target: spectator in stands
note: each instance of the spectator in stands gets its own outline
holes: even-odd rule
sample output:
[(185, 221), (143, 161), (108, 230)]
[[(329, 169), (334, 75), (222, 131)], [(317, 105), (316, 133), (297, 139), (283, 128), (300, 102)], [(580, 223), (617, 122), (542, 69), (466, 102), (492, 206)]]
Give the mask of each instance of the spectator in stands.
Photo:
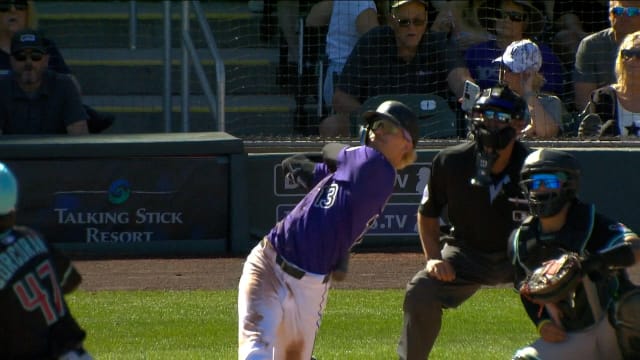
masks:
[(608, 0), (590, 0), (587, 5), (584, 1), (554, 1), (552, 9), (551, 18), (555, 19), (551, 30), (552, 32), (549, 37), (554, 51), (561, 59), (564, 67), (568, 71), (573, 71), (575, 60), (576, 51), (581, 40), (588, 35), (601, 30), (609, 26), (607, 17), (608, 11)]
[(542, 65), (542, 57), (539, 47), (529, 39), (511, 42), (502, 55), (494, 60), (501, 65), (501, 81), (526, 101), (530, 120), (529, 124), (523, 129), (517, 128), (521, 136), (538, 138), (543, 139), (557, 136), (560, 131), (562, 103), (557, 96), (541, 93), (541, 89), (545, 81), (544, 76), (539, 72)]
[[(36, 8), (33, 1), (19, 0), (6, 1), (2, 0), (0, 3), (0, 75), (6, 75), (11, 71), (10, 56), (11, 39), (15, 33), (26, 28), (37, 29), (37, 22)], [(80, 84), (67, 65), (61, 53), (54, 42), (46, 37), (42, 38), (49, 59), (48, 64), (48, 68), (55, 72), (69, 76), (77, 88), (78, 93), (82, 94), (82, 90)], [(83, 105), (88, 116), (88, 124), (90, 132), (97, 133), (102, 131), (111, 126), (114, 121), (114, 114), (99, 112), (89, 106)]]
[(397, 94), (426, 93), (438, 95), (447, 99), (449, 88), (457, 97), (461, 97), (465, 79), (470, 79), (455, 44), (447, 40), (444, 33), (425, 33), (427, 26), (427, 3), (421, 0), (404, 0), (392, 2), (389, 25), (377, 27), (361, 37), (349, 57), (335, 88), (333, 102), (335, 114), (324, 119), (320, 125), (320, 136), (350, 136), (350, 114), (356, 112), (367, 98), (383, 94)]
[(87, 115), (83, 107), (76, 87), (68, 76), (47, 69), (49, 58), (42, 36), (34, 30), (26, 29), (14, 34), (11, 44), (11, 73), (0, 80), (0, 134), (88, 134)]
[(633, 0), (610, 0), (609, 5), (609, 15), (610, 27), (585, 37), (579, 44), (576, 56), (574, 75), (575, 102), (578, 109), (583, 109), (589, 100), (591, 92), (597, 88), (616, 82), (614, 70), (614, 64), (619, 45), (626, 35), (640, 30), (640, 2)]
[(379, 25), (376, 4), (371, 0), (364, 1), (360, 0), (344, 1), (323, 0), (315, 4), (311, 9), (306, 19), (306, 26), (320, 27), (329, 25), (326, 37), (326, 55), (328, 62), (323, 87), (323, 100), (327, 108), (331, 107), (333, 96), (333, 86), (334, 78), (341, 73), (348, 57), (360, 36)]
[(588, 124), (583, 121), (579, 135), (583, 137), (600, 136), (640, 136), (640, 30), (626, 36), (621, 45), (615, 63), (616, 82), (612, 84), (597, 89), (592, 92), (590, 100), (580, 117), (585, 119), (588, 114), (597, 114), (601, 121)]
[(431, 1), (438, 13), (429, 31), (444, 32), (449, 33), (449, 35), (457, 44), (460, 50), (464, 51), (472, 45), (490, 40), (494, 36), (480, 25), (477, 16), (477, 7), (481, 4), (481, 0), (456, 1), (445, 0)]
[[(498, 0), (496, 1), (485, 1), (478, 10), (480, 23), (491, 32), (495, 33), (496, 38), (476, 45), (468, 49), (465, 54), (465, 60), (472, 77), (481, 88), (488, 88), (497, 84), (499, 76), (499, 65), (492, 62), (495, 58), (501, 56), (508, 45), (515, 41), (527, 38), (535, 41), (542, 32), (544, 25), (543, 14), (528, 1), (522, 0)], [(559, 59), (548, 46), (538, 43), (542, 56), (542, 66), (540, 70), (546, 80), (542, 90), (559, 96), (564, 95), (564, 70)]]

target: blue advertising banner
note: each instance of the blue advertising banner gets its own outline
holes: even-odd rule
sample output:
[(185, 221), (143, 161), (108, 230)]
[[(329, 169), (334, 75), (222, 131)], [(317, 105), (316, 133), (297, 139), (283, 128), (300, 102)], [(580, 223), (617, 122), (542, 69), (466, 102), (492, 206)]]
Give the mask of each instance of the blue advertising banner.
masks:
[(42, 232), (51, 243), (145, 243), (169, 240), (212, 240), (229, 238), (229, 159), (225, 156), (165, 157), (113, 158), (60, 160), (55, 159), (7, 162), (18, 178), (20, 183), (18, 222), (35, 228)]
[[(384, 209), (382, 213), (374, 222), (371, 228), (366, 232), (366, 236), (378, 236), (401, 235), (417, 235), (417, 230), (416, 223), (417, 203), (389, 203)], [(277, 219), (281, 219), (296, 206), (293, 204), (287, 204), (283, 205), (278, 205), (276, 211), (277, 215)]]

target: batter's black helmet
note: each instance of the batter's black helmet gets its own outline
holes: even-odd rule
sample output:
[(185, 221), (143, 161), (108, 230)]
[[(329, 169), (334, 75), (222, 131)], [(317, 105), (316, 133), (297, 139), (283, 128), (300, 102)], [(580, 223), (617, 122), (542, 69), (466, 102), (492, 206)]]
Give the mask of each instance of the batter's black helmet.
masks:
[[(576, 158), (567, 152), (553, 149), (547, 149), (543, 148), (528, 155), (522, 167), (520, 184), (527, 197), (531, 213), (536, 216), (547, 217), (557, 214), (567, 202), (571, 201), (576, 197), (578, 192), (581, 172), (580, 166)], [(564, 179), (561, 186), (558, 190), (542, 192), (531, 191), (532, 176), (541, 173), (548, 173), (555, 174), (560, 173), (564, 174)]]
[(391, 100), (387, 100), (380, 104), (375, 111), (371, 110), (363, 113), (362, 117), (366, 124), (367, 131), (376, 119), (383, 118), (392, 121), (406, 130), (412, 138), (413, 147), (416, 147), (419, 135), (418, 119), (415, 113), (408, 107), (399, 101)]

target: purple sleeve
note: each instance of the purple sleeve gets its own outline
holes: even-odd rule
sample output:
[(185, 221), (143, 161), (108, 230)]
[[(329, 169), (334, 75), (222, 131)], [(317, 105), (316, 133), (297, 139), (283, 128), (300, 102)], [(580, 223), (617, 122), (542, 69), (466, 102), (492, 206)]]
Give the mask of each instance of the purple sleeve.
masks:
[(315, 166), (313, 182), (310, 187), (314, 187), (316, 185), (329, 174), (330, 174), (330, 171), (328, 167), (325, 163), (316, 163)]

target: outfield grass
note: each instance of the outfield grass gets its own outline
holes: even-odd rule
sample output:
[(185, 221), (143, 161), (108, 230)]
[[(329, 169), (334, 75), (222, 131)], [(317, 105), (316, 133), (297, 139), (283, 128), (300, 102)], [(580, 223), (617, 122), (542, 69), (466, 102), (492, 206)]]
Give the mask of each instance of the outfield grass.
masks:
[[(67, 297), (72, 312), (88, 333), (86, 348), (98, 359), (237, 359), (237, 331), (236, 290), (221, 291), (125, 291), (77, 292)], [(340, 359), (396, 359), (395, 351), (402, 320), (403, 290), (344, 290), (332, 289), (314, 353), (319, 360)], [(533, 340), (536, 335), (516, 295), (510, 289), (484, 289), (457, 310), (446, 311), (442, 330), (430, 359), (508, 359), (517, 348)]]

